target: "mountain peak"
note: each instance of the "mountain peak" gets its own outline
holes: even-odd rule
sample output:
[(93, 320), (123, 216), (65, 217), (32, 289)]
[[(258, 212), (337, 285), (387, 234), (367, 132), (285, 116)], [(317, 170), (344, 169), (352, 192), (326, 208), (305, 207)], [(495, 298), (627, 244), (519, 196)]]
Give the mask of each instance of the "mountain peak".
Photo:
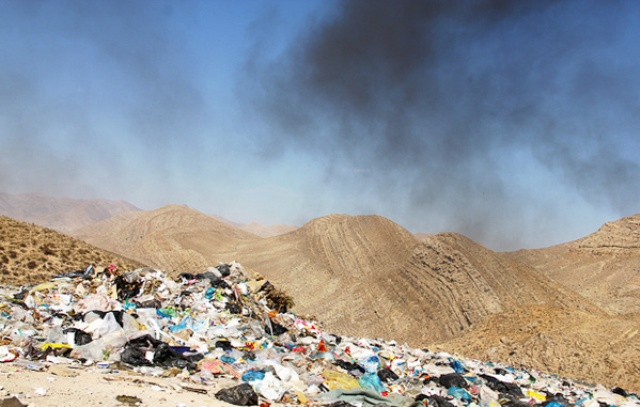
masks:
[(640, 249), (640, 214), (630, 216), (614, 221), (605, 223), (598, 231), (578, 241), (578, 247), (586, 249)]

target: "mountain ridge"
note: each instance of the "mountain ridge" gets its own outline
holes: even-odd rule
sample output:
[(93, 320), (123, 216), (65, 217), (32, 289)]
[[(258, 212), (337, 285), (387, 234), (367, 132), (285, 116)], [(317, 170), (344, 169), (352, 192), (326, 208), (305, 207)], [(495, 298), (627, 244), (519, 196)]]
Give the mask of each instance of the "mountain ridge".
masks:
[(77, 199), (61, 197), (56, 197), (33, 193), (27, 194), (10, 194), (0, 192), (0, 214), (7, 216), (14, 219), (33, 223), (65, 233), (73, 230), (111, 217), (120, 213), (132, 211), (140, 211), (140, 209), (125, 201), (121, 200), (93, 199)]

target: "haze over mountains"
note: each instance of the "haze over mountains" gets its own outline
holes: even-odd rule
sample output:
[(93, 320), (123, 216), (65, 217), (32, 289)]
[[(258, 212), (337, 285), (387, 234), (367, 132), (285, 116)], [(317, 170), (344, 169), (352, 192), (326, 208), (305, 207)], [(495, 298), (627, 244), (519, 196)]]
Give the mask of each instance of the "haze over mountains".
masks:
[[(501, 360), (577, 378), (640, 389), (640, 346), (636, 344), (640, 322), (640, 216), (636, 215), (606, 224), (596, 232), (579, 240), (543, 249), (496, 253), (459, 234), (443, 233), (418, 238), (392, 221), (380, 216), (330, 215), (315, 219), (290, 232), (270, 237), (261, 237), (184, 206), (172, 205), (150, 211), (127, 210), (118, 213), (73, 230), (71, 234), (93, 245), (175, 274), (186, 271), (199, 272), (208, 266), (235, 260), (261, 274), (294, 297), (298, 314), (314, 314), (330, 331), (357, 336), (380, 337), (408, 342), (416, 346), (434, 346), (470, 357)], [(75, 206), (79, 224), (95, 216), (84, 213)], [(50, 205), (57, 210), (64, 210), (63, 205)], [(113, 205), (109, 200), (95, 205)]]

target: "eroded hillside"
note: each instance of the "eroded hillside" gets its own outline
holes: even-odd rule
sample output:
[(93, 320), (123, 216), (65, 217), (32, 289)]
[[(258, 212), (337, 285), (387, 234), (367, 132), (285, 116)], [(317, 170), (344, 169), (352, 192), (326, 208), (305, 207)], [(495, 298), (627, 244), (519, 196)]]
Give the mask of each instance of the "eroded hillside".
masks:
[(16, 194), (0, 193), (0, 214), (7, 216), (14, 219), (36, 224), (45, 227), (50, 228), (63, 233), (67, 233), (73, 230), (111, 217), (121, 213), (141, 210), (130, 203), (121, 200), (117, 201), (102, 199), (76, 199), (61, 197), (55, 197), (38, 194)]
[(631, 314), (640, 312), (640, 214), (607, 223), (594, 233), (575, 241), (543, 249), (531, 250), (523, 250), (505, 254), (513, 260), (528, 264), (552, 279), (578, 292), (611, 313)]
[(259, 239), (255, 235), (242, 231), (187, 207), (178, 205), (170, 205), (156, 210), (123, 214), (75, 231), (74, 235), (92, 244), (117, 253), (125, 253), (129, 257), (169, 272), (200, 271), (211, 265), (216, 265), (225, 260), (216, 257), (215, 252), (233, 250), (240, 241)]

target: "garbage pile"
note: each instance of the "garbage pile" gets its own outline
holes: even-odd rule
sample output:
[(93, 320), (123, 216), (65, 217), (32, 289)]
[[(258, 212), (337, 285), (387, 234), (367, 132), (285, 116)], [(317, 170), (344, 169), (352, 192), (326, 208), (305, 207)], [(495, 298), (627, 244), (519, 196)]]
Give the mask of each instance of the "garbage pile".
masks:
[(60, 275), (42, 284), (19, 287), (0, 286), (0, 362), (20, 364), (32, 370), (45, 370), (53, 364), (65, 363), (83, 366), (118, 366), (146, 375), (161, 376), (174, 375), (189, 383), (213, 387), (222, 377), (234, 383), (213, 393), (215, 398), (236, 405), (304, 404), (340, 406), (521, 407), (536, 405), (551, 407), (569, 407), (640, 406), (638, 397), (620, 388), (610, 389), (492, 363), (464, 359), (379, 339), (356, 338), (334, 335), (324, 331), (317, 322), (297, 316), (287, 309), (292, 303), (268, 282), (233, 262), (213, 267), (200, 274), (182, 273), (175, 281), (157, 269), (145, 268), (120, 273), (113, 267), (102, 269), (92, 267)]

